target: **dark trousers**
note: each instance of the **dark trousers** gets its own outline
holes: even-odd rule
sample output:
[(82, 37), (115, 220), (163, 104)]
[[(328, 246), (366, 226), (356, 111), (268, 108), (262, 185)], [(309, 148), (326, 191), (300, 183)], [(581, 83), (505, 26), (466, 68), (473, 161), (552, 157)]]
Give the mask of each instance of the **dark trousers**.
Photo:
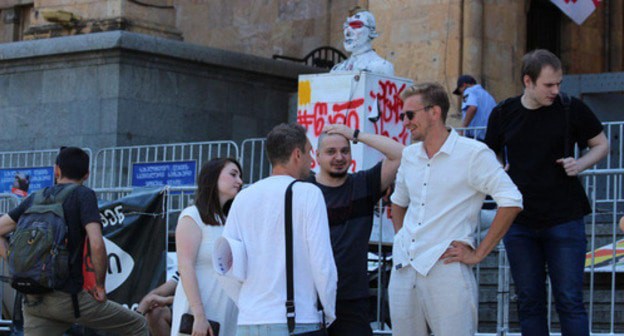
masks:
[(329, 336), (372, 336), (372, 331), (369, 320), (369, 303), (368, 298), (361, 298), (363, 299), (343, 300), (337, 300), (336, 305), (336, 320), (332, 323), (328, 329)]
[(531, 336), (548, 336), (547, 312), (546, 267), (551, 281), (556, 308), (559, 315), (562, 336), (589, 336), (588, 316), (583, 303), (583, 280), (586, 246), (585, 227), (583, 219), (579, 219), (541, 230), (534, 230), (524, 226), (514, 224), (506, 234), (504, 241), (518, 297), (519, 316), (522, 335)]

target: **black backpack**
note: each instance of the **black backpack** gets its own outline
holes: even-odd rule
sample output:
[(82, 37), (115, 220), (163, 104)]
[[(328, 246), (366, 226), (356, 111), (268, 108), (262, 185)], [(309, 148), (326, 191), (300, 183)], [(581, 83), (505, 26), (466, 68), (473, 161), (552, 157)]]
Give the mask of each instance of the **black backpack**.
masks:
[(37, 191), (33, 196), (33, 203), (23, 214), (19, 219), (9, 245), (8, 256), (9, 269), (12, 280), (11, 286), (23, 294), (42, 294), (61, 288), (69, 277), (70, 256), (67, 246), (67, 236), (68, 228), (63, 209), (63, 202), (78, 185), (70, 183), (55, 195), (46, 195), (48, 188)]

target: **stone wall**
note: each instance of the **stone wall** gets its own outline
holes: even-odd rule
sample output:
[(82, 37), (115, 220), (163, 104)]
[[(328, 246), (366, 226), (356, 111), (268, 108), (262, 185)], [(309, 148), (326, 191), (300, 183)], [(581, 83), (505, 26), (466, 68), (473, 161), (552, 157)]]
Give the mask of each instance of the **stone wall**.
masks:
[[(14, 29), (26, 29), (26, 37), (44, 37), (119, 29), (150, 34), (175, 38), (178, 33), (186, 42), (268, 58), (275, 54), (300, 58), (316, 47), (327, 45), (342, 49), (342, 24), (350, 8), (356, 5), (368, 8), (376, 15), (380, 37), (372, 44), (380, 55), (394, 62), (397, 75), (418, 81), (433, 80), (441, 82), (451, 91), (460, 73), (471, 73), (490, 90), (497, 100), (520, 93), (521, 89), (519, 76), (521, 56), (526, 52), (526, 16), (531, 2), (523, 0), (399, 0), (395, 1), (369, 0), (314, 1), (270, 0), (252, 2), (241, 0), (50, 0), (34, 3), (30, 0), (0, 0), (0, 12), (4, 19), (0, 27), (0, 41), (9, 42), (16, 36)], [(582, 26), (578, 26), (562, 14), (561, 51), (566, 74), (577, 74), (624, 70), (623, 1), (608, 1), (603, 3)], [(67, 10), (85, 19), (71, 28), (46, 22), (40, 14), (47, 10)], [(17, 27), (11, 13), (15, 5), (34, 7), (30, 14)], [(454, 100), (455, 110), (458, 103)]]
[(291, 63), (287, 63), (143, 35), (118, 31), (0, 45), (0, 114), (3, 120), (3, 130), (0, 134), (0, 151), (34, 149), (47, 149), (70, 144), (97, 149), (102, 147), (179, 142), (219, 140), (233, 140), (239, 142), (244, 139), (264, 136), (274, 125), (288, 120), (289, 102), (293, 93), (297, 91), (297, 76), (302, 73), (311, 73), (317, 70)]

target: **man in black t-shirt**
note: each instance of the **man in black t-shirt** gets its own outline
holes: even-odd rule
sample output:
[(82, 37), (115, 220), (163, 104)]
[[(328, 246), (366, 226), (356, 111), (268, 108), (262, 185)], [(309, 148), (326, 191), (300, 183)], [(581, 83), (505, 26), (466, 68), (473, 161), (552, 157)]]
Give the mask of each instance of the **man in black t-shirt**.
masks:
[[(404, 146), (387, 137), (361, 132), (340, 124), (326, 126), (318, 140), (317, 161), (319, 165), (319, 173), (309, 178), (309, 182), (316, 184), (323, 193), (327, 207), (332, 247), (338, 273), (338, 284), (336, 308), (336, 319), (328, 329), (330, 335), (338, 335), (342, 336), (355, 335), (359, 336), (372, 335), (369, 319), (367, 260), (368, 244), (372, 228), (374, 208), (384, 192), (394, 181), (401, 159)], [(351, 149), (349, 139), (355, 143), (359, 141), (381, 152), (386, 158), (372, 168), (351, 174), (347, 173), (352, 163)]]
[[(81, 185), (89, 176), (89, 156), (81, 148), (69, 147), (61, 150), (57, 157), (54, 172), (57, 184), (46, 189), (45, 193), (55, 195), (71, 184), (80, 184), (67, 197), (62, 205), (68, 230), (67, 236), (69, 256), (76, 256), (76, 260), (69, 265), (69, 278), (61, 289), (40, 295), (24, 295), (23, 309), (24, 321), (24, 331), (26, 335), (61, 335), (74, 323), (95, 329), (108, 331), (123, 335), (149, 335), (145, 319), (139, 314), (123, 307), (116, 303), (106, 299), (105, 280), (107, 265), (107, 255), (103, 238), (97, 201), (94, 191)], [(8, 242), (4, 236), (15, 230), (18, 220), (33, 203), (32, 194), (17, 207), (0, 218), (0, 255), (6, 259)], [(96, 287), (88, 292), (83, 289), (82, 260), (85, 238), (87, 236), (96, 278)]]
[[(523, 210), (505, 236), (504, 241), (518, 298), (519, 315), (522, 334), (534, 336), (548, 335), (546, 296), (545, 284), (547, 269), (552, 286), (563, 335), (589, 335), (588, 317), (583, 304), (583, 275), (586, 247), (584, 216), (591, 212), (590, 205), (577, 175), (606, 156), (609, 146), (600, 122), (585, 104), (576, 98), (567, 101), (558, 94), (563, 75), (560, 60), (547, 50), (536, 50), (524, 56), (522, 71), (524, 94), (504, 101), (494, 109), (489, 119), (485, 141), (490, 148), (496, 152), (503, 163), (508, 166), (508, 173), (523, 195)], [(574, 144), (581, 150), (590, 149), (581, 156), (574, 159)]]

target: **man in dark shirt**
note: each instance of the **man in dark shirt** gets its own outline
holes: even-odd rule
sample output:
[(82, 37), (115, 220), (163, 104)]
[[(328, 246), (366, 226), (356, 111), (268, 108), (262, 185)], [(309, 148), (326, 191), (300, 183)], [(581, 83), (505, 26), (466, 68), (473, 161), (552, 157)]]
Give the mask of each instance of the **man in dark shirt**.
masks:
[[(318, 175), (309, 177), (309, 181), (315, 184), (322, 190), (328, 209), (331, 241), (338, 274), (338, 284), (336, 308), (336, 320), (328, 329), (330, 335), (372, 335), (369, 319), (367, 260), (368, 244), (373, 222), (374, 208), (384, 192), (394, 181), (404, 146), (389, 138), (378, 135), (364, 133), (340, 124), (326, 126), (318, 140), (317, 159), (320, 169)], [(349, 174), (348, 170), (352, 163), (351, 148), (348, 141), (361, 142), (381, 152), (386, 158), (370, 169)]]
[[(519, 215), (505, 237), (504, 241), (518, 298), (519, 315), (522, 334), (534, 336), (548, 335), (546, 296), (546, 267), (551, 282), (563, 335), (589, 335), (588, 317), (583, 304), (583, 275), (586, 247), (584, 216), (591, 212), (590, 205), (577, 175), (606, 156), (609, 146), (600, 122), (584, 103), (574, 98), (567, 102), (560, 95), (559, 89), (562, 81), (561, 61), (547, 50), (536, 50), (524, 56), (522, 71), (524, 94), (518, 97), (508, 99), (494, 109), (489, 119), (485, 142), (501, 159), (508, 167), (508, 173), (523, 195), (524, 210)], [(573, 150), (576, 143), (580, 150), (590, 149), (580, 157), (575, 159)]]
[[(40, 295), (26, 295), (23, 303), (24, 329), (26, 335), (61, 335), (74, 323), (95, 329), (103, 330), (125, 335), (149, 335), (145, 319), (139, 314), (123, 307), (117, 303), (106, 300), (105, 279), (107, 267), (107, 257), (97, 201), (94, 191), (82, 185), (89, 175), (89, 156), (81, 148), (69, 147), (61, 150), (57, 157), (54, 172), (57, 184), (45, 190), (47, 195), (56, 194), (71, 184), (79, 184), (67, 197), (62, 205), (68, 230), (67, 236), (69, 256), (76, 256), (76, 260), (69, 265), (69, 278), (61, 289)], [(6, 259), (8, 242), (4, 236), (15, 230), (18, 220), (33, 203), (32, 194), (17, 207), (0, 218), (0, 255)], [(83, 289), (82, 263), (83, 263), (82, 253), (86, 236), (88, 238), (92, 261), (95, 271), (96, 287), (88, 292)]]

